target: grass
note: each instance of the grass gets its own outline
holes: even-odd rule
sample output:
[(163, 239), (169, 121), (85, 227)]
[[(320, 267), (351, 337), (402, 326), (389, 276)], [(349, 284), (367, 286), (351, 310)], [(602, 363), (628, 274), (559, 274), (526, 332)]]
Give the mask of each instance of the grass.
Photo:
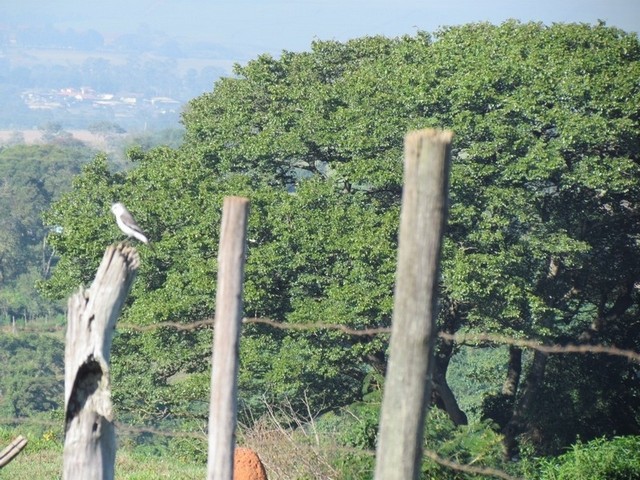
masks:
[[(206, 465), (182, 462), (173, 458), (164, 458), (152, 456), (143, 457), (125, 449), (119, 449), (116, 456), (115, 473), (116, 480), (148, 480), (165, 479), (186, 480), (206, 478)], [(0, 479), (23, 480), (57, 480), (62, 478), (62, 470), (63, 462), (61, 446), (52, 444), (47, 448), (30, 448), (28, 443), (26, 448), (10, 463), (0, 470)], [(2, 444), (6, 446), (7, 441)]]
[(138, 455), (132, 455), (125, 450), (120, 449), (116, 456), (116, 473), (115, 478), (125, 480), (145, 480), (166, 479), (187, 480), (196, 479), (200, 480), (206, 477), (206, 465), (191, 463), (187, 463), (170, 458), (150, 457), (146, 457), (143, 459)]
[(24, 450), (10, 463), (0, 470), (0, 478), (4, 479), (21, 480), (55, 480), (61, 478), (62, 464), (62, 452), (56, 448), (41, 450), (34, 452), (29, 451), (28, 443)]
[[(333, 437), (318, 432), (312, 416), (308, 419), (299, 418), (290, 411), (269, 409), (269, 414), (255, 422), (250, 428), (241, 426), (238, 430), (238, 445), (254, 449), (264, 464), (269, 480), (292, 479), (310, 480), (317, 479), (329, 480), (345, 478), (334, 464), (338, 454)], [(185, 448), (172, 450), (168, 448), (155, 450), (136, 446), (123, 436), (118, 441), (114, 476), (118, 480), (145, 480), (168, 479), (185, 480), (206, 478), (207, 465), (191, 456), (194, 451), (187, 440)], [(51, 423), (43, 425), (28, 426), (24, 424), (16, 428), (0, 427), (0, 449), (8, 445), (13, 438), (20, 434), (24, 435), (29, 441), (24, 450), (10, 463), (0, 470), (0, 479), (25, 480), (56, 480), (62, 478), (63, 458), (62, 431), (52, 430)]]
[[(270, 480), (298, 478), (299, 479), (326, 479), (339, 478), (335, 469), (330, 466), (327, 460), (327, 452), (301, 432), (293, 432), (263, 423), (242, 439), (244, 445), (257, 451), (263, 462)], [(148, 480), (165, 479), (186, 480), (206, 478), (206, 465), (181, 461), (173, 457), (144, 456), (124, 448), (119, 448), (116, 455), (115, 476), (116, 480)], [(62, 447), (58, 445), (51, 445), (47, 448), (30, 449), (29, 445), (10, 463), (0, 471), (0, 479), (25, 480), (57, 480), (62, 478)], [(3, 441), (2, 446), (6, 446), (7, 441)]]

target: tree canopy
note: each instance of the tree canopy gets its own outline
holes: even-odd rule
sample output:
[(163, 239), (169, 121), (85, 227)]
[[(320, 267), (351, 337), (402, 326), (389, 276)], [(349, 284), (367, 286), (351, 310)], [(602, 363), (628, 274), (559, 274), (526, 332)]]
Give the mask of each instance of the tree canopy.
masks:
[[(640, 214), (640, 46), (637, 36), (604, 25), (519, 23), (512, 20), (501, 25), (473, 24), (400, 38), (366, 37), (346, 42), (316, 41), (306, 53), (283, 52), (279, 58), (263, 55), (236, 69), (235, 76), (218, 81), (212, 91), (191, 101), (183, 115), (185, 141), (178, 149), (133, 150), (130, 155), (138, 167), (125, 173), (111, 174), (104, 159), (97, 159), (75, 180), (73, 190), (57, 202), (47, 216), (51, 242), (61, 259), (45, 289), (50, 295), (61, 296), (91, 279), (106, 244), (121, 238), (107, 210), (112, 200), (123, 200), (156, 243), (156, 253), (140, 247), (144, 261), (122, 322), (144, 326), (164, 321), (190, 322), (211, 316), (215, 309), (216, 251), (222, 196), (245, 195), (252, 199), (245, 290), (245, 315), (295, 323), (336, 323), (358, 328), (390, 326), (402, 170), (402, 139), (408, 130), (427, 127), (449, 128), (455, 132), (450, 197), (450, 215), (443, 256), (440, 328), (448, 332), (490, 332), (554, 343), (604, 343), (639, 350)], [(511, 449), (517, 438), (528, 438), (548, 452), (572, 441), (578, 435), (640, 431), (637, 372), (630, 364), (611, 357), (526, 355), (513, 347), (496, 388), (504, 393), (487, 399), (485, 414), (498, 422)], [(259, 412), (262, 397), (318, 410), (335, 408), (361, 398), (361, 385), (369, 372), (385, 370), (386, 337), (354, 337), (328, 330), (286, 331), (248, 324), (242, 337), (240, 387), (242, 406)], [(164, 327), (148, 332), (122, 331), (113, 348), (116, 398), (133, 415), (143, 411), (160, 418), (200, 413), (207, 400), (210, 332), (206, 330), (179, 331)], [(434, 376), (436, 399), (459, 424), (467, 420), (447, 382), (447, 368), (456, 348), (443, 342), (439, 348)], [(562, 427), (554, 425), (563, 406), (569, 409)]]
[(42, 214), (71, 184), (71, 178), (80, 172), (81, 165), (89, 161), (95, 152), (87, 147), (61, 144), (26, 146), (22, 145), (0, 148), (0, 314), (4, 317), (17, 317), (32, 318), (52, 313), (51, 305), (39, 296), (35, 289), (36, 281), (49, 275), (52, 260), (50, 252), (45, 243), (46, 231), (41, 218)]

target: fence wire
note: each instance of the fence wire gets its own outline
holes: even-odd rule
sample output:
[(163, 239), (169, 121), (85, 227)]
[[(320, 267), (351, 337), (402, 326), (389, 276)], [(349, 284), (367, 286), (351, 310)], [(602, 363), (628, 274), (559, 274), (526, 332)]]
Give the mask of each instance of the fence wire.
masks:
[[(489, 344), (515, 346), (540, 351), (546, 353), (569, 354), (573, 353), (588, 354), (603, 354), (623, 357), (632, 362), (640, 363), (640, 353), (633, 350), (620, 348), (613, 345), (595, 344), (548, 344), (535, 340), (509, 337), (504, 335), (487, 333), (460, 333), (452, 334), (444, 332), (438, 332), (438, 337), (444, 340), (463, 345)], [(308, 331), (315, 330), (335, 330), (351, 336), (372, 336), (391, 333), (391, 327), (381, 327), (357, 329), (344, 325), (319, 322), (301, 324), (277, 321), (270, 318), (248, 317), (243, 319), (243, 324), (263, 324), (275, 328), (286, 330)], [(144, 325), (125, 323), (118, 323), (116, 328), (121, 331), (126, 330), (134, 332), (145, 333), (164, 328), (174, 329), (180, 331), (190, 331), (202, 328), (213, 328), (214, 320), (210, 318), (187, 323), (167, 321)], [(17, 329), (20, 333), (33, 333), (45, 335), (51, 335), (64, 331), (65, 326), (54, 326), (43, 329), (24, 327)], [(3, 330), (8, 333), (13, 328), (4, 326)]]
[[(452, 334), (444, 332), (438, 332), (438, 338), (461, 345), (493, 344), (513, 346), (537, 350), (545, 353), (562, 354), (580, 353), (603, 354), (623, 357), (635, 363), (640, 363), (640, 353), (633, 350), (623, 349), (612, 345), (596, 344), (547, 344), (536, 340), (515, 338), (503, 335), (486, 333), (460, 333)], [(287, 330), (309, 331), (314, 330), (335, 330), (351, 336), (372, 336), (391, 333), (391, 327), (380, 327), (361, 329), (355, 329), (346, 325), (318, 322), (301, 324), (277, 321), (269, 318), (249, 317), (243, 319), (243, 324), (263, 324), (275, 328)], [(118, 324), (117, 329), (141, 332), (148, 332), (162, 328), (171, 328), (183, 331), (188, 331), (206, 327), (213, 327), (214, 319), (206, 319), (199, 321), (187, 323), (173, 322), (161, 322), (142, 326), (131, 324)]]

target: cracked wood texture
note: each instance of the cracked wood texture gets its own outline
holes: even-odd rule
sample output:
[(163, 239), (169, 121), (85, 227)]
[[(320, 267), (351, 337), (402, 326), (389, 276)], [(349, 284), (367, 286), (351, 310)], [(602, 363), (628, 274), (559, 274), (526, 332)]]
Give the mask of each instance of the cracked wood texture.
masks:
[(448, 183), (452, 132), (427, 129), (408, 133), (405, 139), (404, 176), (399, 235), (398, 258), (389, 357), (384, 388), (376, 461), (375, 480), (406, 480), (419, 478), (423, 444), (423, 427), (430, 394), (436, 332), (436, 304), (442, 236), (447, 212)]
[(218, 255), (218, 267), (212, 364), (210, 412), (209, 413), (208, 461), (207, 480), (232, 480), (233, 476), (235, 437), (237, 414), (237, 377), (239, 357), (239, 343), (243, 312), (243, 298), (242, 293), (246, 247), (246, 235), (249, 207), (249, 199), (242, 197), (224, 197)]
[(135, 277), (139, 264), (139, 256), (134, 248), (123, 244), (107, 248), (91, 287), (80, 291), (69, 298), (65, 354), (65, 437), (63, 459), (63, 476), (64, 480), (79, 479), (113, 479), (116, 447), (110, 386), (110, 351), (116, 322)]

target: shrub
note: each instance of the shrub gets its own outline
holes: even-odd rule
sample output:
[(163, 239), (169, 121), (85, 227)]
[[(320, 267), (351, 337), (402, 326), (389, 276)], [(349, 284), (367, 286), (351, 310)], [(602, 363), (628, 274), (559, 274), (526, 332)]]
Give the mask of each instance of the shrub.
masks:
[(585, 444), (580, 442), (574, 444), (571, 450), (557, 458), (542, 462), (541, 474), (540, 479), (546, 480), (640, 480), (640, 436), (629, 436), (625, 437), (616, 437), (612, 439), (600, 438), (591, 441)]
[[(495, 424), (489, 421), (475, 422), (469, 425), (455, 426), (444, 412), (436, 408), (430, 408), (425, 431), (425, 448), (434, 453), (444, 460), (461, 465), (482, 468), (490, 468), (503, 471), (508, 468), (503, 461), (503, 455), (502, 436), (495, 431)], [(481, 474), (466, 473), (442, 465), (425, 455), (422, 465), (422, 479), (429, 480), (435, 480), (487, 478)]]

